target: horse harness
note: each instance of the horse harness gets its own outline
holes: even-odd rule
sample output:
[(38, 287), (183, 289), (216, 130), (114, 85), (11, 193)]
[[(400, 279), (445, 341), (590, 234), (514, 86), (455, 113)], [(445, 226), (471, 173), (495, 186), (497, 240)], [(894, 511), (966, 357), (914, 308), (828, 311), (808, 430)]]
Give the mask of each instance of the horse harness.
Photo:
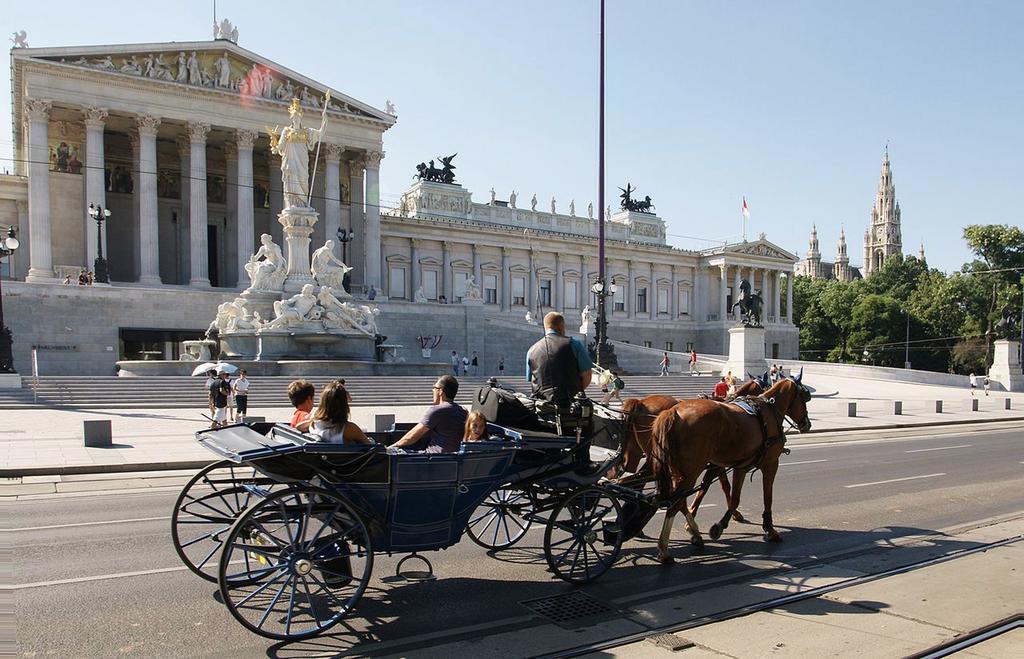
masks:
[[(734, 466), (733, 469), (750, 470), (752, 474), (758, 470), (765, 455), (770, 448), (779, 443), (785, 444), (786, 438), (784, 431), (784, 425), (785, 417), (775, 408), (774, 399), (766, 399), (760, 396), (743, 396), (732, 400), (726, 403), (737, 407), (749, 416), (756, 417), (761, 428), (763, 441), (752, 457), (739, 465)], [(779, 431), (777, 435), (770, 435), (764, 412), (766, 408), (774, 416)], [(789, 448), (783, 448), (783, 453), (787, 455), (791, 452)]]

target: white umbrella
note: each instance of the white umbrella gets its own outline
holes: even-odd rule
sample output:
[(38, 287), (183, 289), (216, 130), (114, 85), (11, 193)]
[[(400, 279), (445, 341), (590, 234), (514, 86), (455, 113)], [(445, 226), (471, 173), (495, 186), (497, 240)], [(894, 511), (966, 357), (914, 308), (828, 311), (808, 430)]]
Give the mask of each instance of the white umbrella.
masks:
[(197, 376), (206, 374), (208, 370), (213, 370), (217, 372), (225, 372), (229, 374), (234, 374), (239, 368), (228, 363), (218, 362), (207, 362), (197, 366), (190, 375)]

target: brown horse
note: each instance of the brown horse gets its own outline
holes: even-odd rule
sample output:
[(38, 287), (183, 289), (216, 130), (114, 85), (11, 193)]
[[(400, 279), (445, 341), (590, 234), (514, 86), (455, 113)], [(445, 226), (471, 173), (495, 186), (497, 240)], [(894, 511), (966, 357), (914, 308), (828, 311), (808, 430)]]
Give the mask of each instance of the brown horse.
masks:
[[(750, 415), (737, 406), (712, 400), (693, 400), (683, 401), (658, 415), (654, 424), (649, 455), (653, 473), (658, 484), (660, 498), (667, 499), (678, 493), (692, 490), (698, 478), (708, 465), (734, 470), (733, 486), (726, 513), (710, 530), (711, 538), (718, 539), (738, 507), (745, 474), (759, 468), (763, 474), (764, 509), (762, 526), (766, 541), (780, 541), (781, 537), (774, 528), (771, 513), (773, 484), (784, 447), (783, 417), (789, 417), (802, 433), (808, 431), (811, 425), (806, 406), (811, 396), (798, 377), (780, 380), (755, 400), (762, 418)], [(684, 512), (693, 544), (702, 545), (703, 541), (696, 523), (686, 504), (685, 496), (669, 508), (659, 540), (659, 560), (669, 563), (668, 542), (674, 517), (680, 510)]]
[[(653, 395), (642, 398), (630, 398), (623, 401), (622, 411), (625, 417), (625, 445), (623, 465), (612, 476), (616, 476), (624, 472), (636, 473), (641, 458), (645, 455), (649, 455), (652, 430), (655, 418), (662, 412), (675, 406), (681, 401), (668, 395)], [(758, 378), (754, 377), (736, 389), (735, 397), (760, 395), (764, 390)], [(722, 471), (709, 471), (712, 480), (716, 474), (728, 503), (731, 490), (726, 474)], [(696, 496), (690, 509), (691, 516), (696, 514), (702, 500), (708, 491), (708, 487), (702, 487)], [(737, 509), (733, 514), (733, 520), (740, 522), (746, 521)]]

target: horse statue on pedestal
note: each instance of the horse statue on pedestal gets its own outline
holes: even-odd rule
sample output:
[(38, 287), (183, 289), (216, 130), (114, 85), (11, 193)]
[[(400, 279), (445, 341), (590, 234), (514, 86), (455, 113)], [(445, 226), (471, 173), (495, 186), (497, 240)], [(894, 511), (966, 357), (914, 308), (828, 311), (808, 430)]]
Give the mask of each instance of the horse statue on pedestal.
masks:
[(763, 300), (759, 290), (752, 292), (752, 286), (748, 280), (743, 280), (740, 285), (740, 296), (730, 309), (730, 312), (738, 306), (743, 317), (742, 320), (743, 325), (753, 327), (762, 327), (761, 318), (762, 318)]

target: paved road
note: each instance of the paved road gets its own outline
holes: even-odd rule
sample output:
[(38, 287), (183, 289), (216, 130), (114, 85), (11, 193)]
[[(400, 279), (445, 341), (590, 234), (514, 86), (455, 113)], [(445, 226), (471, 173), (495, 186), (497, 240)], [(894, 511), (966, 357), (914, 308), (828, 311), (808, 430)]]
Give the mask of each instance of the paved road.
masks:
[[(20, 500), (5, 505), (11, 561), (20, 653), (31, 656), (305, 656), (346, 651), (354, 646), (360, 653), (385, 652), (437, 643), (436, 633), (467, 637), (540, 622), (517, 602), (571, 591), (544, 571), (540, 532), (533, 530), (520, 546), (492, 558), (467, 540), (449, 550), (431, 555), (439, 580), (416, 584), (381, 582), (394, 571), (395, 558), (381, 557), (375, 567), (375, 583), (359, 605), (360, 618), (320, 641), (291, 645), (277, 644), (244, 632), (217, 600), (214, 586), (182, 570), (170, 542), (168, 516), (176, 492), (166, 491), (126, 494), (97, 493)], [(678, 519), (674, 547), (677, 564), (666, 568), (655, 563), (653, 541), (642, 539), (629, 543), (619, 564), (586, 592), (606, 601), (685, 587), (695, 581), (724, 576), (755, 567), (766, 569), (805, 561), (810, 557), (955, 526), (988, 517), (1024, 512), (1024, 429), (976, 426), (964, 429), (922, 430), (891, 438), (880, 432), (851, 434), (836, 443), (815, 435), (793, 440), (775, 487), (775, 521), (786, 536), (782, 545), (764, 546), (754, 525), (734, 524), (723, 538), (698, 555), (688, 545)], [(760, 478), (746, 485), (743, 509), (752, 520), (760, 517)], [(722, 514), (722, 494), (713, 492), (698, 518), (704, 529)], [(647, 528), (652, 535), (660, 525), (660, 515)]]

